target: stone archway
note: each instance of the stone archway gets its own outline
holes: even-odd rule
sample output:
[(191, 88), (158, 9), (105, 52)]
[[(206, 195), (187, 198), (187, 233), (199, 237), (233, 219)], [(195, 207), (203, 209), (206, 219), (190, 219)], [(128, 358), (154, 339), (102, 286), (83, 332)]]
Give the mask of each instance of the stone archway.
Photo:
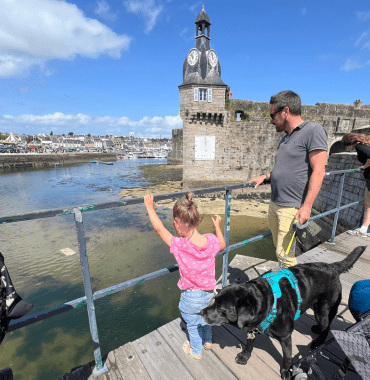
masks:
[(341, 141), (339, 140), (332, 144), (329, 151), (329, 156), (330, 156), (334, 153), (339, 153), (346, 152), (346, 148), (341, 146)]

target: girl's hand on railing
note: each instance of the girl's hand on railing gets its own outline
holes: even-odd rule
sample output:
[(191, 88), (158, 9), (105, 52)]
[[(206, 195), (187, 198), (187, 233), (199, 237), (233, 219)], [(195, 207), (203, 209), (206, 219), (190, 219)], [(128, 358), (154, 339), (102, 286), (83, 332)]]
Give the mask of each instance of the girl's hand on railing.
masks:
[(146, 208), (149, 209), (154, 209), (154, 196), (151, 194), (149, 194), (144, 196), (144, 203)]
[(215, 214), (214, 217), (216, 218), (211, 217), (212, 220), (215, 227), (220, 227), (221, 217), (219, 215)]

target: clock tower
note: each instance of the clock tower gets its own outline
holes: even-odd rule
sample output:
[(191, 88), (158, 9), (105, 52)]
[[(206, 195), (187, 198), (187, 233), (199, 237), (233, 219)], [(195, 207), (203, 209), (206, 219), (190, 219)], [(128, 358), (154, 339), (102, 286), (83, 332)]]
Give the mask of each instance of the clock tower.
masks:
[(196, 19), (195, 45), (188, 53), (183, 65), (183, 83), (179, 86), (180, 96), (180, 113), (183, 123), (183, 181), (194, 180), (200, 177), (205, 170), (212, 173), (217, 165), (218, 156), (223, 148), (221, 148), (222, 141), (218, 136), (226, 122), (228, 113), (225, 107), (225, 98), (227, 86), (221, 79), (221, 67), (218, 56), (215, 50), (211, 48), (210, 39), (211, 20), (205, 10), (203, 1), (203, 7)]
[(207, 121), (220, 122), (224, 116), (225, 110), (225, 95), (226, 85), (221, 78), (221, 68), (217, 53), (210, 45), (210, 30), (211, 22), (209, 17), (204, 8), (204, 3), (201, 11), (198, 15), (195, 22), (196, 26), (195, 47), (190, 50), (183, 64), (183, 83), (179, 86), (180, 94), (180, 114), (182, 119), (195, 120), (207, 119)]

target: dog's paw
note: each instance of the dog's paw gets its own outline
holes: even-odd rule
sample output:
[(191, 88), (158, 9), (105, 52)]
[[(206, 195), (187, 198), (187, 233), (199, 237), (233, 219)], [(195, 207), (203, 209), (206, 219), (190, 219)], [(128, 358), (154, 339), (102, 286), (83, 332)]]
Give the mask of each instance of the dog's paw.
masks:
[(311, 331), (316, 334), (317, 334), (321, 333), (321, 329), (320, 329), (319, 325), (314, 325), (311, 327)]
[(288, 370), (283, 370), (281, 373), (281, 378), (284, 380), (291, 380), (291, 372)]
[(246, 356), (242, 353), (240, 353), (236, 356), (235, 360), (238, 364), (242, 365), (246, 365), (250, 357), (251, 356)]

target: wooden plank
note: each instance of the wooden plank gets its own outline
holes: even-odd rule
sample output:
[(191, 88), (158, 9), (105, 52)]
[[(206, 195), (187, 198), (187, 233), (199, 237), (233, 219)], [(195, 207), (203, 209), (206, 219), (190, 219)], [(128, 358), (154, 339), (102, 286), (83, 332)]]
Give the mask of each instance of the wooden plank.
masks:
[[(282, 362), (282, 351), (281, 344), (277, 340), (262, 334), (259, 334), (256, 339), (252, 355), (256, 355), (263, 361), (269, 363), (269, 365), (275, 372), (280, 373), (280, 366)], [(304, 355), (310, 351), (307, 346), (310, 342), (310, 338), (301, 334), (297, 331), (294, 330), (292, 334), (292, 346), (293, 356)], [(229, 324), (224, 326), (244, 345), (246, 344), (246, 333)]]
[(146, 337), (144, 337), (132, 342), (132, 345), (144, 366), (149, 375), (152, 380), (169, 380), (169, 378), (163, 375), (160, 370), (157, 366), (155, 361), (155, 357), (153, 361), (153, 356), (149, 353), (146, 347), (147, 343), (146, 341)]
[[(228, 279), (227, 283), (230, 284), (238, 281), (246, 282), (259, 276), (270, 270), (276, 270), (279, 266), (278, 262), (271, 261), (263, 259), (245, 256), (240, 255), (236, 255), (228, 267)], [(222, 286), (220, 277), (217, 282), (216, 289), (220, 289)]]
[(150, 380), (150, 377), (141, 361), (132, 344), (130, 342), (120, 347), (109, 353), (107, 363), (109, 370), (110, 368), (109, 374), (111, 375), (112, 371), (118, 371), (120, 378), (117, 374), (117, 379), (132, 380)]
[(180, 318), (179, 318), (159, 328), (158, 331), (166, 341), (171, 348), (173, 352), (177, 355), (179, 359), (193, 377), (194, 379), (201, 380), (212, 380), (216, 379), (231, 380), (236, 380), (236, 378), (228, 369), (217, 357), (212, 351), (203, 350), (202, 355), (202, 360), (196, 361), (188, 355), (183, 352), (182, 347), (183, 344), (187, 339), (185, 332), (179, 327), (180, 323)]
[(214, 326), (213, 331), (213, 341), (212, 350), (218, 357), (238, 379), (252, 379), (281, 380), (280, 372), (277, 372), (272, 369), (269, 364), (263, 361), (256, 355), (252, 355), (246, 366), (237, 364), (235, 360), (236, 355), (240, 352), (243, 347), (239, 340), (234, 337), (228, 330), (221, 326)]
[(155, 331), (133, 342), (133, 347), (139, 356), (151, 379), (155, 380), (159, 379), (178, 380), (193, 380), (193, 377), (189, 373), (158, 332)]

